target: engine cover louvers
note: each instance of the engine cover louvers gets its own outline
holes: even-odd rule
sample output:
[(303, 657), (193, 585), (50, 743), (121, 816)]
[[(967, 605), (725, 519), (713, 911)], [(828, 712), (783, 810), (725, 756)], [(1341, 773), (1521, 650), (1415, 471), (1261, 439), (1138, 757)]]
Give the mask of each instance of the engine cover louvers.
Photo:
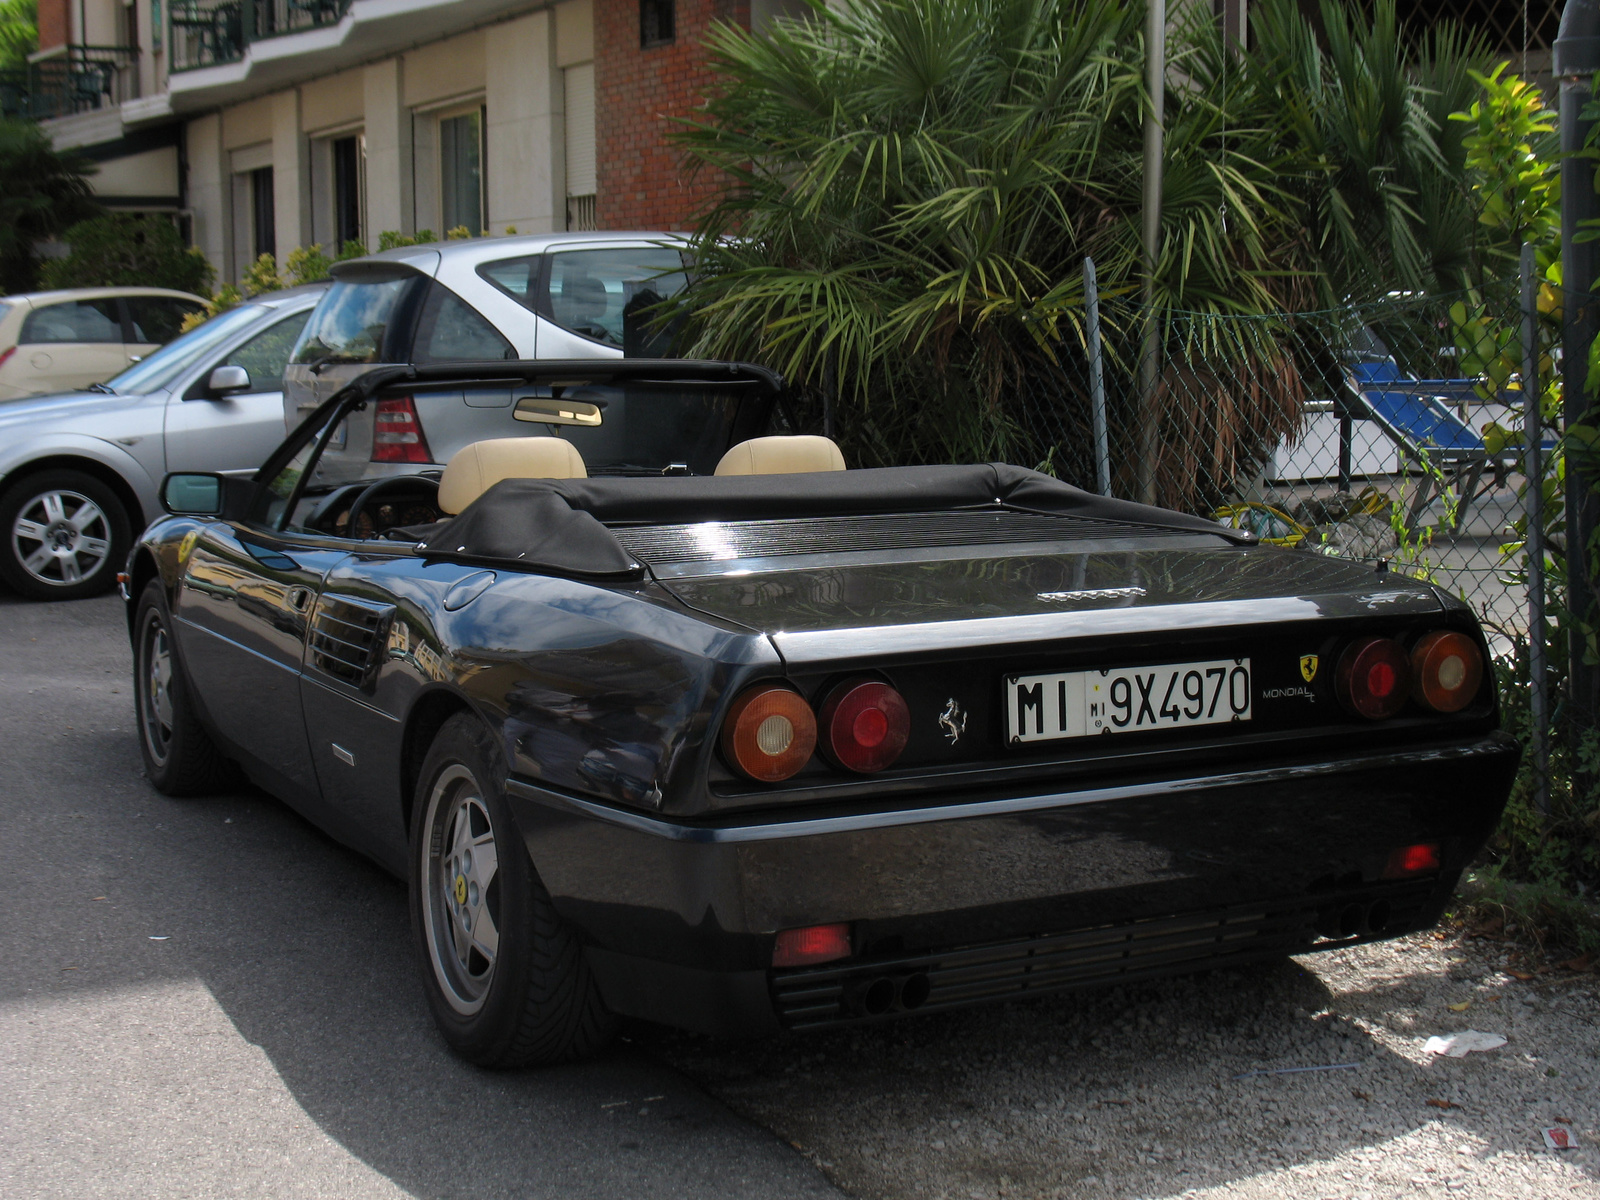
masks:
[(383, 657), (395, 606), (338, 594), (324, 594), (319, 599), (309, 628), (308, 653), (310, 666), (321, 673), (357, 689), (370, 692)]

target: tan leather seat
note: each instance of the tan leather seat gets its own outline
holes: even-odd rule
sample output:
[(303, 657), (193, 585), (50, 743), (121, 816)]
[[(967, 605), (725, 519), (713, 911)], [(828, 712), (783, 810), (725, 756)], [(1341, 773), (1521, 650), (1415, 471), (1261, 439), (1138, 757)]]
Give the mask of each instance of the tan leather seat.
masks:
[(846, 467), (841, 451), (831, 439), (816, 435), (763, 436), (737, 444), (724, 455), (715, 470), (716, 476), (844, 471)]
[(438, 491), (437, 506), (446, 514), (457, 514), (490, 487), (505, 479), (558, 479), (587, 478), (586, 467), (578, 450), (564, 438), (547, 437), (517, 437), (483, 440), (467, 445), (453, 455), (443, 471)]

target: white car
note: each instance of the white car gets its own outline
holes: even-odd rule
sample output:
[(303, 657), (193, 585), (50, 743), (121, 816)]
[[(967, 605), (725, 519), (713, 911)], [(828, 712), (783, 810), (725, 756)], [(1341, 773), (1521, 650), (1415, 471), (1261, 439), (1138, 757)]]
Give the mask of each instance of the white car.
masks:
[(179, 291), (144, 287), (111, 287), (27, 293), (0, 298), (0, 403), (38, 395), (79, 389), (111, 378), (178, 336), (184, 318), (206, 306), (203, 298)]
[(118, 374), (83, 391), (29, 398), (0, 406), (0, 581), (28, 599), (72, 599), (112, 588), (135, 534), (161, 512), (157, 487), (167, 472), (253, 473), (283, 438), (281, 379), (288, 358), (324, 283), (258, 296), (200, 325)]
[(285, 425), (290, 429), (343, 385), (377, 365), (419, 365), (457, 361), (662, 357), (671, 341), (650, 322), (650, 308), (688, 285), (685, 235), (649, 232), (575, 232), (462, 240), (400, 248), (334, 265), (332, 286), (315, 309), (285, 375)]

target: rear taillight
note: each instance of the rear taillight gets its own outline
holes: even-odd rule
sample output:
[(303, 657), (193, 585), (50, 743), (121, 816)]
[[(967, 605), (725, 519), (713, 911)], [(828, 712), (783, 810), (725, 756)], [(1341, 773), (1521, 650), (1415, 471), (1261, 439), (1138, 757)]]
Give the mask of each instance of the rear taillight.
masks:
[(8, 360), (14, 355), (18, 347), (13, 345), (0, 352), (0, 367), (3, 367)]
[(752, 779), (763, 782), (777, 782), (796, 774), (811, 757), (816, 745), (817, 729), (815, 716), (804, 698), (785, 685), (761, 684), (751, 687), (738, 697), (724, 722), (721, 741), (724, 755), (732, 766)]
[(779, 931), (775, 941), (772, 964), (775, 968), (807, 966), (848, 957), (851, 952), (850, 926), (846, 923), (836, 923)]
[(1483, 658), (1475, 642), (1464, 634), (1448, 631), (1434, 631), (1423, 636), (1413, 648), (1410, 656), (1414, 696), (1423, 706), (1440, 713), (1455, 713), (1468, 706), (1477, 696), (1483, 676)]
[(378, 401), (375, 414), (374, 434), (371, 461), (389, 463), (432, 463), (431, 454), (412, 399), (408, 396)]
[(909, 734), (910, 718), (906, 701), (893, 687), (876, 680), (858, 680), (841, 684), (830, 692), (821, 709), (819, 719), (823, 747), (828, 756), (846, 769), (860, 773), (875, 773), (893, 764), (903, 751)]
[(1352, 714), (1375, 720), (1393, 717), (1404, 705), (1411, 691), (1410, 659), (1399, 643), (1390, 638), (1370, 637), (1353, 642), (1341, 656), (1336, 669), (1336, 691), (1341, 702)]

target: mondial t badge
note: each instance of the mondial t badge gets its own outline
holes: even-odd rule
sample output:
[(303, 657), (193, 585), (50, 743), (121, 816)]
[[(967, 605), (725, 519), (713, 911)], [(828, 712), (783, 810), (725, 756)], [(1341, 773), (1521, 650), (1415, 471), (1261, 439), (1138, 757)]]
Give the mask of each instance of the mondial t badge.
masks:
[(1299, 660), (1300, 671), (1304, 680), (1308, 683), (1312, 682), (1316, 676), (1319, 664), (1319, 655), (1302, 655)]
[(944, 734), (954, 746), (965, 731), (967, 715), (954, 698), (950, 698), (937, 720)]

